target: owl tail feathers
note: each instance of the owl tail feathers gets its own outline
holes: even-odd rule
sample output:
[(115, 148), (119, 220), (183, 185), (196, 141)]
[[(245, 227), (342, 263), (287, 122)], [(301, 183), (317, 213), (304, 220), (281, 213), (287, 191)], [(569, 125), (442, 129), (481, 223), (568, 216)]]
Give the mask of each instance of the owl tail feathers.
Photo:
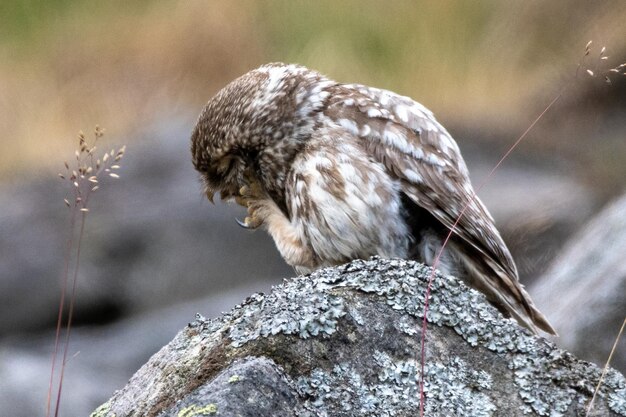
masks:
[[(548, 321), (546, 317), (536, 308), (527, 292), (522, 287), (520, 283), (520, 288), (525, 300), (521, 303), (518, 304), (517, 308), (515, 308), (509, 304), (506, 304), (506, 311), (521, 324), (531, 330), (534, 334), (539, 335), (539, 330), (551, 335), (558, 336), (558, 334)], [(521, 304), (522, 310), (520, 308), (519, 304)]]
[(494, 304), (504, 314), (512, 317), (521, 325), (527, 328), (538, 336), (540, 329), (548, 334), (557, 336), (557, 332), (550, 324), (547, 319), (535, 306), (530, 296), (519, 282), (516, 276), (512, 276), (503, 269), (498, 263), (486, 256), (470, 256), (462, 251), (457, 252), (465, 270), (465, 276), (462, 277), (467, 284), (485, 294), (488, 300)]

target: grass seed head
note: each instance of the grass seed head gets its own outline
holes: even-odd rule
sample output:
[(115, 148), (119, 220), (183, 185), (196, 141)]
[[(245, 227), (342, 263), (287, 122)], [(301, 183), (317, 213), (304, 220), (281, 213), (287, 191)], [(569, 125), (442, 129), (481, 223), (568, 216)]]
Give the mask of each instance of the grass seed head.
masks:
[[(78, 149), (74, 152), (76, 159), (76, 164), (74, 169), (70, 169), (70, 165), (67, 161), (63, 163), (67, 171), (67, 175), (60, 173), (57, 175), (62, 179), (69, 179), (72, 187), (76, 205), (82, 206), (81, 211), (88, 212), (87, 205), (89, 194), (99, 189), (99, 181), (98, 176), (104, 171), (111, 177), (117, 179), (119, 175), (111, 172), (111, 169), (120, 169), (120, 164), (110, 165), (115, 161), (119, 161), (123, 156), (125, 152), (126, 146), (123, 146), (117, 150), (113, 149), (109, 152), (105, 152), (101, 159), (96, 157), (94, 154), (96, 150), (96, 143), (104, 134), (104, 129), (97, 125), (94, 130), (94, 137), (93, 142), (90, 147), (82, 131), (78, 133)], [(71, 206), (68, 199), (63, 199), (66, 205)]]

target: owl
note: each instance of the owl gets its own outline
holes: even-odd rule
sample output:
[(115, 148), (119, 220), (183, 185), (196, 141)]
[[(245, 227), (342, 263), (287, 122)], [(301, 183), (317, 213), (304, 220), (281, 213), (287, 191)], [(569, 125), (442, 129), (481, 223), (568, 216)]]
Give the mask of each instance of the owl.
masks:
[(536, 333), (539, 329), (552, 334), (556, 333), (519, 282), (515, 264), (488, 211), (474, 194), (466, 165), (454, 140), (428, 109), (410, 98), (385, 90), (357, 84), (339, 83), (303, 66), (272, 63), (246, 73), (219, 91), (204, 108), (192, 133), (191, 144), (192, 161), (204, 184), (207, 196), (211, 201), (217, 192), (223, 200), (233, 201), (247, 208), (248, 215), (239, 225), (253, 230), (261, 226), (270, 234), (284, 260), (302, 273), (376, 255), (381, 257), (413, 259), (432, 266), (449, 231), (454, 230), (437, 266), (445, 274), (455, 275), (483, 293), (499, 309)]

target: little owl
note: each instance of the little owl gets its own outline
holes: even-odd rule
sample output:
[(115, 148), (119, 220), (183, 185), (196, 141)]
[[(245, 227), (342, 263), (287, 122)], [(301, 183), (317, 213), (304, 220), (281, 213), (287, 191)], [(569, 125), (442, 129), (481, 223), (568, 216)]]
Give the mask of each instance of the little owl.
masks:
[(516, 266), (487, 209), (474, 194), (465, 163), (454, 140), (428, 109), (411, 99), (389, 91), (356, 84), (338, 83), (302, 66), (273, 63), (249, 72), (227, 85), (210, 100), (202, 112), (193, 132), (191, 148), (194, 167), (200, 172), (210, 201), (217, 191), (224, 200), (233, 200), (248, 208), (248, 215), (240, 225), (253, 229), (262, 225), (269, 232), (286, 262), (302, 273), (376, 255), (383, 257), (413, 259), (432, 265), (445, 237), (467, 205), (437, 266), (443, 273), (455, 275), (485, 294), (490, 301), (533, 331), (555, 332), (518, 281)]

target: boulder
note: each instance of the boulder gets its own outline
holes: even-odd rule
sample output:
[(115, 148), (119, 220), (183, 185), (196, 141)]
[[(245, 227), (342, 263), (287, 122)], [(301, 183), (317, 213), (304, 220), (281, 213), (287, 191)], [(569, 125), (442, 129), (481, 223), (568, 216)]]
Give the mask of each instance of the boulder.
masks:
[[(91, 417), (170, 416), (417, 416), (420, 408), (419, 380), (421, 375), (420, 344), (425, 295), (428, 279), (433, 276), (429, 303), (423, 375), (425, 382), (425, 416), (583, 416), (602, 373), (597, 366), (580, 360), (504, 317), (478, 292), (468, 288), (456, 278), (433, 274), (431, 269), (413, 261), (375, 259), (317, 271), (313, 275), (287, 280), (266, 295), (256, 294), (221, 317), (207, 319), (199, 315), (134, 375), (127, 385), (93, 413)], [(608, 369), (589, 416), (626, 416), (626, 380), (616, 370)]]

